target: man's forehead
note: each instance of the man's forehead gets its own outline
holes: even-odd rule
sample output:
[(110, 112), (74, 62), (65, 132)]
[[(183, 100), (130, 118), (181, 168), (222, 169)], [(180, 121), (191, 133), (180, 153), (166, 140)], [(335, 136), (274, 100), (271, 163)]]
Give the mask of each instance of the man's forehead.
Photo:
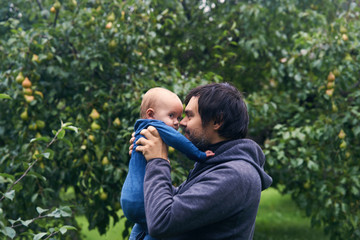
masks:
[(185, 111), (188, 112), (197, 112), (198, 110), (198, 97), (192, 97), (189, 101), (185, 108)]

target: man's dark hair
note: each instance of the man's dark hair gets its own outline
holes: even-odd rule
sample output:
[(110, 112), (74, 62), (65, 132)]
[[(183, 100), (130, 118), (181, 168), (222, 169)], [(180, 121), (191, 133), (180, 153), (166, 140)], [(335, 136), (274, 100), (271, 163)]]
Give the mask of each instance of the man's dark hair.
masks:
[(228, 139), (236, 139), (245, 138), (247, 134), (249, 119), (247, 108), (242, 95), (234, 86), (228, 83), (215, 83), (193, 88), (185, 98), (185, 105), (189, 102), (192, 97), (198, 97), (198, 110), (202, 120), (202, 125), (205, 126), (212, 120), (216, 123), (222, 123), (218, 131), (219, 135)]

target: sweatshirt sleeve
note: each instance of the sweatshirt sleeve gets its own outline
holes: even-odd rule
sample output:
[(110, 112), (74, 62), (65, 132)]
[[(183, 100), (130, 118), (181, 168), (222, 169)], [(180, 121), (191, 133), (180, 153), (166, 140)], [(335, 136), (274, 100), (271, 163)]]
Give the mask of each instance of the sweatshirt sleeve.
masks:
[(170, 166), (168, 162), (161, 159), (153, 159), (147, 163), (144, 184), (145, 209), (149, 232), (151, 236), (158, 238), (175, 236), (217, 222), (230, 216), (244, 207), (244, 200), (248, 186), (241, 186), (238, 174), (234, 174), (234, 170), (230, 168), (224, 167), (215, 168), (213, 172), (207, 174), (185, 191), (181, 193), (174, 194), (171, 183)]
[(173, 128), (168, 126), (165, 124), (161, 122), (157, 123), (153, 121), (150, 125), (154, 126), (158, 131), (161, 137), (165, 143), (169, 146), (173, 147), (187, 156), (189, 159), (202, 162), (206, 160), (206, 153), (201, 151), (189, 140), (179, 132)]

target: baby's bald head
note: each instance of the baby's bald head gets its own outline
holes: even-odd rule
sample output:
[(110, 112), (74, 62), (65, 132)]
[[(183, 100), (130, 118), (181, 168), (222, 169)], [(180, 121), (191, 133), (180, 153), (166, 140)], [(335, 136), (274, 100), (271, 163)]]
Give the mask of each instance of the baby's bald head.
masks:
[(147, 109), (151, 108), (156, 109), (160, 106), (166, 105), (167, 102), (171, 100), (178, 101), (182, 102), (181, 101), (178, 96), (174, 93), (164, 88), (159, 87), (155, 87), (148, 90), (143, 97), (140, 110), (140, 117), (144, 119), (147, 118), (146, 113)]

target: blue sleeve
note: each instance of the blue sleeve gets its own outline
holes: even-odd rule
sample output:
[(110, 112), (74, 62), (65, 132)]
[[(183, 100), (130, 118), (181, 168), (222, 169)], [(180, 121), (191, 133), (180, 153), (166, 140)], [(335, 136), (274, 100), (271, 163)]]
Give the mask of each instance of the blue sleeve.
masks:
[(172, 147), (176, 149), (184, 154), (190, 159), (196, 161), (205, 161), (206, 159), (206, 153), (201, 151), (189, 140), (179, 132), (173, 128), (168, 126), (165, 124), (161, 122), (150, 122), (152, 123), (148, 125), (154, 126), (158, 131), (162, 139), (167, 145)]

